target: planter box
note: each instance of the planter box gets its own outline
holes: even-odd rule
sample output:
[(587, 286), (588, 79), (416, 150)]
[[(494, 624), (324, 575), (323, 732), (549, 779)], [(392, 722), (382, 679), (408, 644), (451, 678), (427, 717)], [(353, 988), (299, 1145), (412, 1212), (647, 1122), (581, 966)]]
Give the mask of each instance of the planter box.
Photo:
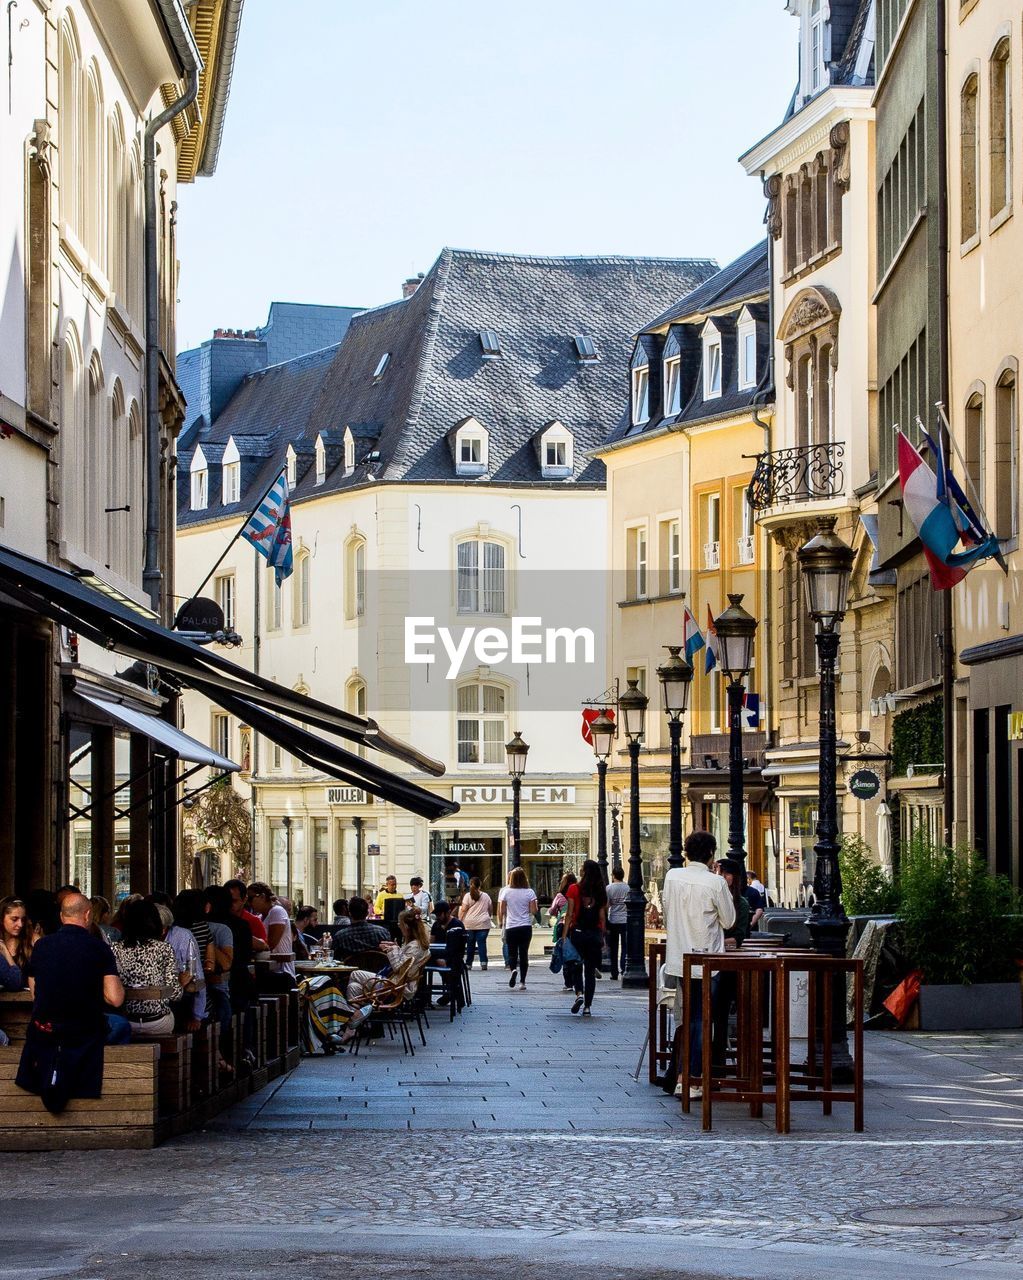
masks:
[(1019, 982), (966, 985), (921, 985), (919, 1000), (919, 1029), (925, 1031), (958, 1031), (1012, 1029), (1023, 1027), (1023, 990)]

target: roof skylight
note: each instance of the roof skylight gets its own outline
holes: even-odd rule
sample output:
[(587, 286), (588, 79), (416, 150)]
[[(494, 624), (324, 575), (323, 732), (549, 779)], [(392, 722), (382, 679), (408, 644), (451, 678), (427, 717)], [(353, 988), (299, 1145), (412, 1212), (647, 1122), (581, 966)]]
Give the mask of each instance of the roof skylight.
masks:
[(374, 380), (378, 380), (382, 377), (388, 366), (390, 359), (390, 353), (385, 352), (381, 356), (373, 375)]
[(488, 329), (480, 330), (479, 339), (484, 359), (498, 359), (502, 354), (499, 337), (494, 331)]
[(574, 341), (579, 363), (596, 363), (599, 359), (593, 338), (585, 334), (575, 335)]

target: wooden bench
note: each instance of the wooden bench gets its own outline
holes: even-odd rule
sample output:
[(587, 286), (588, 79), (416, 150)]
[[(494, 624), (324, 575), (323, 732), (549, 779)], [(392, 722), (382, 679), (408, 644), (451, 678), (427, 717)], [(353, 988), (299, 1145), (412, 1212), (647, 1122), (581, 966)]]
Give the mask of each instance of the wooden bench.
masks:
[(106, 1047), (104, 1055), (104, 1081), (101, 1099), (73, 1099), (61, 1115), (50, 1115), (37, 1096), (27, 1093), (14, 1083), (21, 1055), (21, 1045), (0, 1048), (0, 1151), (56, 1150), (79, 1150), (109, 1148), (150, 1148), (157, 1144), (159, 1045), (139, 1044)]
[[(192, 1036), (190, 1032), (155, 1038), (151, 1043), (158, 1045), (160, 1050), (159, 1067), (159, 1111), (165, 1115), (172, 1115), (187, 1110), (191, 1103)], [(148, 1043), (140, 1039), (141, 1044)]]
[(30, 993), (26, 991), (0, 993), (0, 1029), (5, 1032), (14, 1045), (24, 1042), (33, 1001)]

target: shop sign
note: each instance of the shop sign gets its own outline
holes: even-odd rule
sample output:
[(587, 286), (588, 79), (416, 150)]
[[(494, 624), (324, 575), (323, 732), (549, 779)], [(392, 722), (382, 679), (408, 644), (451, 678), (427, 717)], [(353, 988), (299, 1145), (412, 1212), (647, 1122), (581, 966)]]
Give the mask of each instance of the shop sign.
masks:
[(331, 787), (326, 789), (326, 801), (328, 805), (360, 805), (365, 804), (367, 799), (366, 792), (360, 788), (347, 786), (349, 787)]
[[(460, 804), (494, 804), (511, 806), (513, 799), (512, 786), (473, 786), (453, 786), (452, 791), (452, 798)], [(522, 785), (520, 799), (523, 804), (574, 804), (576, 787), (572, 786), (536, 786)]]
[(1023, 741), (1023, 712), (1011, 712), (1008, 721), (1008, 739), (1011, 741)]
[(874, 770), (866, 769), (860, 769), (853, 774), (848, 783), (848, 789), (853, 796), (862, 801), (870, 800), (877, 796), (881, 787), (881, 778)]
[(501, 837), (459, 837), (444, 840), (444, 857), (451, 857), (462, 855), (474, 855), (483, 854), (491, 856), (500, 856), (502, 847)]

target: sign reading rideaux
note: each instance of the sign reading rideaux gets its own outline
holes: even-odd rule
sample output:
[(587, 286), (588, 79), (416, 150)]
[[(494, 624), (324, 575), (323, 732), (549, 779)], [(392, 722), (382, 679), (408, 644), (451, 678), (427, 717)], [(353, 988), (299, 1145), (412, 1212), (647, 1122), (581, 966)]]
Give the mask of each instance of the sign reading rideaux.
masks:
[[(511, 786), (481, 785), (452, 786), (452, 798), (460, 804), (491, 804), (510, 805), (512, 801), (512, 790)], [(572, 786), (536, 786), (522, 785), (520, 799), (522, 803), (547, 804), (574, 804), (576, 787)]]

